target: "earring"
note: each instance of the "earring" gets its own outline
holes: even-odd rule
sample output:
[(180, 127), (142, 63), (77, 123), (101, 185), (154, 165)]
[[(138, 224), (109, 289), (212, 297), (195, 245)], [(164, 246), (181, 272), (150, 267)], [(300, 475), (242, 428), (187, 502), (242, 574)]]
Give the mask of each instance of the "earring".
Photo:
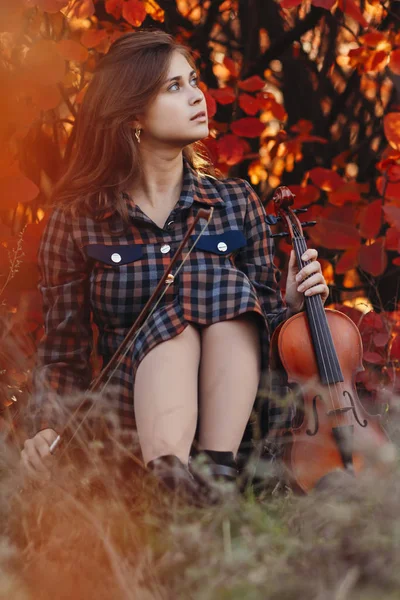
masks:
[(138, 143), (140, 143), (140, 138), (141, 130), (140, 128), (136, 128), (135, 132), (135, 136), (136, 138)]

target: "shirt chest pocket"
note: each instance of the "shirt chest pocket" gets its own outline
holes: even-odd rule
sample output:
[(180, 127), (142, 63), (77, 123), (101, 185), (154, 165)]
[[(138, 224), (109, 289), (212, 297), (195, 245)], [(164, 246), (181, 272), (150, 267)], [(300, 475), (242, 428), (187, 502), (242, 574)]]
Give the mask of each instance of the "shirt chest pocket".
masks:
[[(223, 256), (228, 256), (247, 245), (247, 240), (241, 230), (230, 229), (225, 231), (220, 234), (203, 234), (197, 242), (195, 248), (210, 253)], [(196, 235), (192, 235), (192, 244), (196, 240)]]
[(91, 258), (96, 262), (107, 268), (107, 266), (112, 267), (119, 267), (133, 263), (142, 258), (143, 254), (142, 245), (138, 244), (122, 245), (90, 244), (85, 247), (87, 256)]

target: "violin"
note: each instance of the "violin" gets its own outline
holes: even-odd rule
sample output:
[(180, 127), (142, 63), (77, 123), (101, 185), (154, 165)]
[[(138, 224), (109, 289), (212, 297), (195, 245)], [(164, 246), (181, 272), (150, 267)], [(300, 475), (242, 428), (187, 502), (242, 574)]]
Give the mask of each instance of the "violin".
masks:
[[(278, 437), (282, 443), (282, 459), (293, 487), (306, 494), (318, 485), (329, 475), (340, 470), (356, 476), (366, 465), (368, 456), (376, 457), (378, 450), (390, 442), (381, 424), (380, 416), (368, 414), (358, 398), (355, 382), (356, 374), (364, 369), (362, 364), (363, 348), (360, 333), (355, 323), (345, 314), (336, 310), (324, 308), (320, 295), (305, 296), (305, 311), (295, 315), (279, 325), (272, 336), (270, 356), (271, 372), (280, 374), (281, 381), (285, 381), (290, 389), (300, 391), (302, 409), (297, 411), (290, 428), (279, 432)], [(294, 197), (287, 187), (281, 186), (276, 191), (273, 197), (277, 219), (285, 222), (287, 231), (274, 236), (290, 235), (299, 268), (303, 268), (308, 262), (301, 259), (307, 248), (302, 226), (295, 212), (303, 212), (305, 209), (292, 210)]]

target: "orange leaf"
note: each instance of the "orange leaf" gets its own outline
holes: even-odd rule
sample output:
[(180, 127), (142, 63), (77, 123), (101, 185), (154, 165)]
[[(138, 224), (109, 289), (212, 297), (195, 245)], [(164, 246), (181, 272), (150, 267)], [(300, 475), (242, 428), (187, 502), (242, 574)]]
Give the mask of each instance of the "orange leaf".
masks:
[(267, 82), (257, 75), (256, 75), (244, 80), (238, 82), (238, 87), (243, 90), (247, 92), (256, 92), (262, 90), (265, 86)]
[(0, 180), (1, 209), (10, 208), (14, 209), (17, 205), (18, 202), (24, 203), (32, 201), (38, 194), (40, 190), (35, 183), (22, 174), (15, 176), (15, 175), (3, 177)]
[(32, 101), (36, 106), (42, 110), (47, 110), (55, 108), (60, 104), (61, 99), (61, 95), (59, 90), (54, 84), (46, 86), (36, 86), (32, 91), (31, 95)]
[(296, 124), (290, 127), (290, 130), (300, 134), (306, 135), (310, 133), (313, 129), (313, 124), (309, 121), (304, 119), (300, 119)]
[(400, 49), (396, 49), (391, 52), (390, 57), (389, 67), (391, 71), (398, 75), (400, 75)]
[(382, 221), (382, 200), (375, 200), (362, 209), (361, 215), (360, 226), (360, 232), (362, 236), (368, 239), (376, 237), (379, 233), (381, 227)]
[(380, 31), (376, 30), (371, 30), (361, 36), (360, 37), (360, 41), (365, 45), (369, 46), (374, 49), (378, 46), (379, 43), (387, 41), (387, 36)]
[(145, 0), (145, 6), (147, 14), (149, 14), (153, 20), (157, 21), (164, 22), (165, 18), (165, 11), (153, 0)]
[(236, 98), (235, 92), (232, 87), (228, 86), (223, 88), (217, 89), (210, 89), (209, 92), (218, 103), (224, 105), (230, 104), (234, 102)]
[(105, 9), (107, 13), (112, 15), (116, 20), (120, 20), (122, 13), (123, 0), (106, 0), (105, 5)]
[(309, 175), (314, 184), (325, 191), (331, 192), (336, 190), (340, 187), (346, 183), (339, 174), (335, 171), (328, 169), (320, 167), (316, 167), (309, 172)]
[(123, 4), (122, 11), (122, 15), (124, 19), (134, 27), (140, 27), (145, 19), (147, 14), (146, 9), (144, 3), (140, 0), (126, 0)]
[(259, 137), (263, 133), (265, 126), (257, 118), (251, 117), (247, 117), (238, 120), (231, 123), (231, 128), (232, 132), (239, 136), (251, 138)]
[(86, 48), (79, 43), (73, 40), (65, 39), (58, 42), (57, 46), (60, 53), (66, 60), (80, 62), (84, 62), (88, 57), (88, 52)]
[(50, 85), (55, 84), (63, 79), (65, 71), (65, 62), (58, 50), (57, 44), (53, 41), (49, 40), (40, 40), (30, 48), (26, 56), (25, 65), (27, 71), (26, 75), (28, 79), (39, 85)]
[(258, 99), (248, 94), (240, 94), (239, 99), (239, 104), (240, 106), (246, 114), (255, 116), (260, 109), (260, 104)]
[(337, 263), (335, 269), (336, 274), (343, 274), (350, 269), (354, 268), (358, 263), (358, 254), (359, 248), (357, 247), (355, 248), (351, 248), (345, 251), (340, 258)]
[(363, 27), (368, 27), (368, 23), (363, 16), (359, 8), (353, 0), (339, 0), (338, 5), (341, 10), (346, 14), (356, 21)]
[(81, 39), (81, 44), (87, 48), (94, 48), (101, 44), (107, 37), (107, 32), (104, 30), (93, 30), (89, 29), (82, 34)]
[(376, 240), (374, 244), (361, 246), (359, 253), (359, 264), (360, 268), (374, 276), (379, 276), (385, 271), (387, 264), (387, 255), (384, 246), (385, 241), (383, 237), (381, 237)]
[(385, 135), (390, 145), (396, 150), (400, 150), (400, 112), (392, 112), (385, 115), (384, 120), (384, 129)]

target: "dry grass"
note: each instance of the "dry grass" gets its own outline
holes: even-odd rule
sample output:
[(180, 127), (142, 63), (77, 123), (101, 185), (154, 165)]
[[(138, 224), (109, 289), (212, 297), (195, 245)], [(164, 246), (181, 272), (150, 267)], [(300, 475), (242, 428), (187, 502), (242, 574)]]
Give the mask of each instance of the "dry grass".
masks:
[[(226, 501), (217, 508), (197, 509), (178, 505), (172, 496), (163, 493), (138, 466), (123, 439), (115, 436), (113, 445), (83, 442), (83, 437), (56, 464), (51, 481), (42, 485), (26, 483), (19, 470), (19, 448), (3, 435), (0, 468), (1, 476), (0, 515), (3, 533), (0, 545), (0, 597), (14, 600), (119, 599), (162, 600), (167, 599), (292, 600), (299, 599), (348, 600), (390, 599), (399, 597), (400, 581), (400, 519), (397, 515), (400, 495), (400, 481), (398, 468), (377, 474), (366, 473), (355, 480), (340, 480), (328, 489), (301, 498), (287, 491), (275, 495), (266, 480), (265, 492), (255, 496), (250, 488), (240, 495), (234, 494), (231, 486), (225, 485)], [(394, 416), (392, 431), (394, 439), (398, 437)]]

